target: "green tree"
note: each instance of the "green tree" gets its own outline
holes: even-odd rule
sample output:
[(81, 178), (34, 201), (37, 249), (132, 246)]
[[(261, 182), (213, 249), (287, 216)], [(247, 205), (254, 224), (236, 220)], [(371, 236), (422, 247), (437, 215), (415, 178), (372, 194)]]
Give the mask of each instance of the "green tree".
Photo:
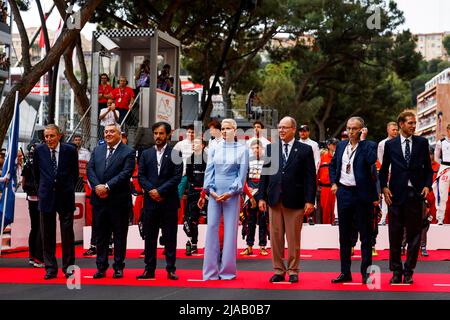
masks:
[(443, 41), (443, 45), (446, 50), (448, 55), (450, 55), (450, 35), (446, 35), (448, 36), (444, 37)]

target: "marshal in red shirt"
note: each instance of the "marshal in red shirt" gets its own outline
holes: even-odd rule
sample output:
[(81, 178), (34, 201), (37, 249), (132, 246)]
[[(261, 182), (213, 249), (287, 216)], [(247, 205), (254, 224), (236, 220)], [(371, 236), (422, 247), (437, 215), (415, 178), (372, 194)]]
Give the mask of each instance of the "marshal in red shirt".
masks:
[(134, 94), (133, 90), (129, 87), (119, 88), (121, 87), (116, 87), (112, 92), (113, 97), (115, 101), (115, 106), (117, 107), (115, 108), (128, 110), (129, 108), (130, 102), (133, 97), (134, 99)]
[[(105, 95), (109, 94), (113, 91), (112, 87), (108, 84), (107, 83), (104, 87), (102, 84), (100, 84), (98, 90), (99, 97), (101, 93)], [(108, 98), (100, 98), (98, 102), (101, 103), (107, 103)]]

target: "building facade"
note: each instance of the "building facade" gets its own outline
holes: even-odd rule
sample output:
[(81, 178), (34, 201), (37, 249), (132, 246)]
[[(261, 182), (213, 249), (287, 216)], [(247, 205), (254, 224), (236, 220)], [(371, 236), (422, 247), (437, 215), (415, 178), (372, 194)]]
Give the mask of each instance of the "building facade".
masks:
[(450, 68), (447, 68), (425, 84), (425, 91), (417, 96), (417, 126), (416, 131), (418, 135), (426, 137), (429, 141), (430, 145), (435, 145), (436, 141), (440, 139), (446, 135), (446, 128), (450, 121)]
[(449, 57), (443, 45), (443, 41), (446, 36), (450, 34), (450, 32), (441, 32), (438, 33), (417, 34), (416, 51), (421, 53), (425, 60), (428, 61), (434, 59), (438, 59), (447, 60)]

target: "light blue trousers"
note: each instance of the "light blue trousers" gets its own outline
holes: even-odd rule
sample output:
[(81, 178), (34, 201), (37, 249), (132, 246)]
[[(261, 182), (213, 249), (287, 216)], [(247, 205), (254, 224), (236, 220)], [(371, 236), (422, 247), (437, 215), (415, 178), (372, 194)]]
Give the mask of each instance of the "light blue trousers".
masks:
[[(238, 227), (240, 204), (240, 196), (236, 195), (223, 202), (216, 202), (211, 195), (209, 199), (207, 218), (207, 231), (205, 243), (205, 251), (203, 267), (203, 280), (217, 280), (221, 279), (226, 280), (235, 279), (237, 270), (236, 265)], [(219, 231), (220, 220), (223, 213), (224, 220), (224, 240), (222, 254), (220, 256)]]

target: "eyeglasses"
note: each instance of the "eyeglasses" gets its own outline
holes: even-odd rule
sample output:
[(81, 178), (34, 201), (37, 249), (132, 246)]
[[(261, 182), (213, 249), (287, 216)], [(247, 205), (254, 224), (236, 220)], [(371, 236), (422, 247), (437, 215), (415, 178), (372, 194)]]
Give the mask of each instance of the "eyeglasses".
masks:
[(291, 127), (293, 126), (289, 127), (283, 126), (278, 126), (279, 131), (280, 130), (285, 130), (293, 128)]
[(347, 127), (346, 130), (349, 131), (356, 131), (362, 128), (356, 127)]

